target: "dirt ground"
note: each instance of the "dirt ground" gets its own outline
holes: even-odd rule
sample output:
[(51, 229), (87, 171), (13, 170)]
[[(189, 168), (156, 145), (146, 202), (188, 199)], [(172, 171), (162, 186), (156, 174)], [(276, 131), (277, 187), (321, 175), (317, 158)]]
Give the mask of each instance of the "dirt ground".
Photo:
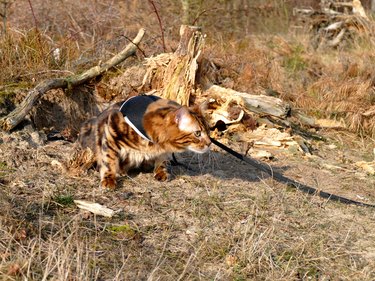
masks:
[[(186, 166), (170, 166), (175, 178), (165, 184), (154, 180), (151, 174), (140, 174), (121, 178), (118, 188), (112, 191), (99, 190), (99, 173), (92, 170), (77, 176), (70, 176), (63, 167), (74, 152), (74, 144), (65, 140), (47, 141), (46, 135), (33, 129), (30, 124), (12, 133), (0, 132), (0, 206), (0, 274), (4, 280), (371, 280), (375, 278), (374, 209), (347, 205), (304, 194), (274, 181), (270, 177), (216, 148), (204, 155), (187, 154), (177, 155), (178, 160)], [(302, 152), (285, 149), (270, 150), (276, 157), (266, 163), (291, 178), (326, 191), (369, 203), (375, 203), (374, 187), (375, 178), (355, 169), (353, 162), (373, 157), (370, 146), (364, 141), (340, 142), (342, 132), (326, 132), (329, 142), (312, 142), (315, 157), (303, 156)], [(113, 218), (106, 218), (80, 210), (72, 201), (76, 199), (82, 199), (102, 204), (118, 212)], [(241, 151), (241, 143), (228, 142), (232, 148)]]

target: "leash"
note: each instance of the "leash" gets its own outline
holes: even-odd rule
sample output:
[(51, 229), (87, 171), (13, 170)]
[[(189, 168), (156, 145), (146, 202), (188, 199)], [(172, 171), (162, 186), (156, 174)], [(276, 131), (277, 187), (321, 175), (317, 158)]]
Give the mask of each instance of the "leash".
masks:
[(270, 175), (274, 179), (289, 186), (308, 194), (313, 195), (318, 195), (318, 196), (326, 199), (335, 201), (346, 204), (353, 205), (375, 208), (375, 205), (361, 202), (350, 199), (337, 195), (322, 191), (317, 189), (298, 182), (292, 179), (286, 177), (280, 173), (272, 170), (272, 169), (261, 162), (251, 158), (246, 157), (223, 144), (216, 140), (210, 137), (212, 143), (219, 147), (233, 156), (242, 161)]

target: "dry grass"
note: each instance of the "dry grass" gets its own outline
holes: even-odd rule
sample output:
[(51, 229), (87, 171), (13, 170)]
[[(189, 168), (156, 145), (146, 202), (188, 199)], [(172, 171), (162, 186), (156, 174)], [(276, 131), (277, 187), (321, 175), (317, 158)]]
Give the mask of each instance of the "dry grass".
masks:
[(308, 37), (304, 35), (284, 37), (277, 36), (271, 37), (252, 36), (234, 42), (224, 43), (220, 46), (210, 46), (208, 53), (220, 68), (216, 75), (216, 83), (244, 92), (277, 95), (281, 98), (292, 103), (296, 107), (317, 118), (331, 118), (344, 121), (348, 129), (354, 132), (371, 137), (375, 137), (375, 116), (373, 112), (375, 103), (374, 77), (371, 68), (375, 55), (374, 47), (353, 46), (342, 50), (314, 50), (310, 47)]
[[(97, 280), (98, 270), (91, 268), (90, 264), (95, 263), (95, 253), (88, 251), (91, 243), (85, 239), (81, 239), (84, 230), (77, 225), (77, 216), (63, 223), (67, 218), (57, 218), (51, 221), (43, 221), (43, 219), (50, 219), (42, 212), (38, 218), (39, 222), (40, 232), (35, 233), (34, 238), (30, 239), (27, 237), (32, 234), (23, 228), (13, 229), (6, 231), (4, 225), (2, 228), (2, 240), (4, 244), (1, 250), (3, 255), (0, 271), (3, 278), (11, 280), (15, 278), (22, 280), (48, 280), (52, 276), (56, 276), (58, 280)], [(49, 238), (42, 238), (47, 234)], [(22, 221), (17, 223), (22, 226)]]
[[(374, 280), (374, 222), (372, 210), (331, 203), (293, 191), (223, 154), (214, 151), (208, 159), (186, 156), (181, 160), (195, 171), (175, 168), (176, 180), (163, 184), (154, 182), (151, 175), (143, 174), (133, 178), (123, 178), (117, 191), (104, 193), (98, 189), (98, 174), (92, 170), (73, 178), (51, 162), (70, 159), (74, 151), (73, 145), (62, 141), (43, 144), (43, 132), (37, 139), (27, 127), (9, 134), (0, 133), (0, 280)], [(198, 22), (208, 34), (204, 55), (215, 62), (217, 70), (212, 79), (224, 86), (252, 93), (273, 93), (315, 116), (343, 119), (351, 131), (374, 136), (375, 132), (373, 109), (375, 100), (372, 68), (374, 57), (373, 46), (360, 43), (341, 50), (315, 50), (310, 47), (309, 38), (302, 34), (285, 34), (290, 18), (285, 8), (289, 1), (270, 1), (263, 7), (261, 1), (250, 1), (257, 9), (231, 7), (237, 2), (203, 1), (195, 12), (207, 11), (199, 17)], [(37, 31), (27, 1), (15, 1), (8, 19), (7, 35), (0, 38), (1, 63), (0, 92), (11, 87), (29, 87), (43, 79), (80, 71), (111, 55), (125, 45), (139, 27), (147, 27), (147, 35), (141, 47), (147, 56), (160, 53), (162, 48), (158, 23), (147, 1), (64, 1), (64, 10), (60, 2), (33, 0), (33, 5), (38, 22)], [(342, 167), (341, 172), (327, 170), (318, 162), (287, 151), (277, 152), (277, 161), (270, 163), (294, 178), (329, 191), (374, 202), (374, 178), (356, 172), (350, 164), (369, 155), (373, 145), (366, 139), (357, 142), (355, 136), (337, 135), (339, 149), (331, 150), (321, 143), (312, 143), (328, 163)], [(90, 111), (92, 84), (61, 99), (62, 93), (50, 93), (35, 110), (32, 116), (38, 128), (53, 127), (61, 130), (72, 125), (71, 114), (81, 116)], [(175, 1), (156, 1), (164, 25), (168, 52), (177, 46), (180, 8)], [(117, 217), (107, 219), (80, 212), (72, 203), (73, 199), (84, 199), (98, 202), (116, 210), (123, 209)], [(61, 47), (62, 60), (58, 63), (53, 60), (52, 51)], [(260, 26), (260, 12), (267, 18)], [(84, 90), (87, 94), (81, 101), (78, 97)]]
[[(8, 158), (1, 168), (6, 175), (0, 197), (3, 210), (0, 216), (0, 271), (3, 279), (8, 280), (254, 280), (325, 280), (329, 279), (350, 280), (372, 280), (374, 276), (373, 267), (374, 243), (372, 210), (327, 202), (288, 189), (226, 155), (214, 152), (201, 158), (190, 155), (179, 156), (180, 160), (189, 165), (195, 171), (174, 168), (177, 178), (167, 183), (156, 183), (150, 174), (141, 174), (134, 178), (124, 178), (116, 191), (103, 193), (98, 189), (99, 175), (90, 170), (88, 174), (72, 179), (54, 166), (49, 165), (51, 161), (68, 157), (75, 148), (62, 142), (34, 148), (25, 143), (28, 139), (28, 132), (23, 132), (22, 137), (3, 144), (4, 151), (18, 151), (18, 155), (28, 155), (29, 159), (25, 160), (12, 170), (5, 168), (13, 164), (13, 160)], [(331, 181), (327, 177), (327, 171), (322, 171), (313, 162), (300, 164), (302, 159), (286, 157), (280, 153), (277, 165), (291, 165), (288, 174), (294, 178), (308, 167), (309, 172), (305, 172), (303, 181), (316, 181), (326, 189), (334, 182), (346, 181), (348, 185), (355, 183), (357, 188), (350, 187), (351, 191), (374, 200), (372, 193), (374, 179), (353, 177), (351, 173), (338, 175), (330, 173)], [(124, 209), (116, 217), (110, 218), (97, 217), (78, 210), (73, 203), (73, 199), (84, 199), (99, 202), (113, 209)]]
[[(0, 82), (5, 86), (14, 86), (13, 84), (21, 83), (20, 87), (29, 87), (36, 82), (49, 77), (64, 76), (70, 75), (74, 71), (80, 70), (73, 64), (78, 58), (80, 49), (68, 38), (59, 38), (57, 35), (53, 40), (47, 32), (42, 32), (34, 28), (28, 29), (21, 29), (16, 27), (8, 29), (7, 33), (0, 38), (2, 60), (0, 64), (3, 70), (0, 75)], [(56, 54), (56, 49), (59, 49), (59, 55)]]

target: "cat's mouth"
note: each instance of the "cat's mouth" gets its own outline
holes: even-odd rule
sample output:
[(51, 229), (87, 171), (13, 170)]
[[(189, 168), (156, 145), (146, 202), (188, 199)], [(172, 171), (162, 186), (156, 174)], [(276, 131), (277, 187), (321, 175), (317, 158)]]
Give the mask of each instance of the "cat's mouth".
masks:
[(205, 153), (209, 151), (209, 146), (206, 145), (202, 148), (200, 148), (189, 146), (188, 149), (189, 150), (193, 152), (201, 154)]

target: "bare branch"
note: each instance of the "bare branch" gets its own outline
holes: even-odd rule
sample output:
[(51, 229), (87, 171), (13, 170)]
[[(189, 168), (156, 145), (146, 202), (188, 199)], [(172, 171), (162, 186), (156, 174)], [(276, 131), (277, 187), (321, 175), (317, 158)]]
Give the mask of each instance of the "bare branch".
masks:
[(122, 51), (104, 63), (100, 65), (93, 67), (81, 74), (67, 77), (47, 80), (40, 83), (33, 89), (29, 91), (26, 97), (16, 109), (6, 116), (0, 119), (0, 128), (7, 131), (11, 130), (21, 122), (29, 112), (35, 103), (40, 97), (51, 89), (72, 87), (80, 85), (105, 72), (123, 61), (130, 56), (134, 54), (137, 49), (137, 46), (143, 37), (145, 31), (144, 29), (140, 29), (137, 35), (134, 39), (132, 43), (128, 44)]

